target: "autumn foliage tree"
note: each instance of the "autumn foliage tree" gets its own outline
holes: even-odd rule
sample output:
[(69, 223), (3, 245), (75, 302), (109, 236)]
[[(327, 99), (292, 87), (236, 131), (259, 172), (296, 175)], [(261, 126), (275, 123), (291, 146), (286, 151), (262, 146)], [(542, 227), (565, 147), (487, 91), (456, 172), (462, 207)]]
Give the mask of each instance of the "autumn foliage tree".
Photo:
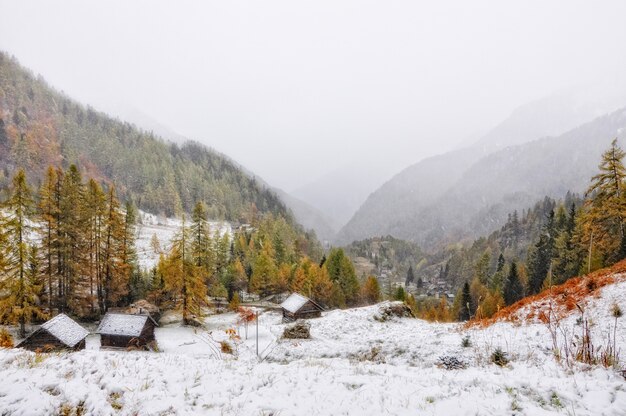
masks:
[(172, 247), (166, 259), (160, 266), (164, 281), (164, 289), (168, 294), (169, 306), (181, 311), (184, 325), (187, 325), (204, 316), (204, 309), (208, 304), (208, 290), (203, 278), (199, 272), (199, 268), (194, 264), (191, 249), (190, 231), (183, 216), (183, 221), (180, 230), (172, 242)]
[(614, 139), (608, 150), (602, 156), (602, 160), (599, 166), (600, 172), (593, 177), (586, 194), (588, 198), (585, 203), (585, 211), (582, 218), (583, 226), (583, 244), (589, 244), (600, 258), (603, 264), (612, 263), (626, 256), (626, 240), (624, 226), (624, 220), (626, 216), (626, 200), (623, 189), (626, 176), (626, 169), (623, 164), (623, 159), (626, 154)]
[(365, 281), (361, 289), (361, 296), (363, 300), (366, 304), (374, 304), (380, 302), (382, 296), (378, 279), (374, 276), (369, 276)]
[(9, 198), (4, 207), (8, 213), (2, 225), (3, 231), (4, 248), (2, 257), (4, 266), (0, 278), (0, 293), (7, 294), (0, 299), (0, 317), (4, 322), (19, 323), (20, 331), (20, 336), (25, 337), (25, 325), (35, 317), (43, 318), (45, 314), (39, 304), (39, 297), (42, 288), (39, 282), (39, 276), (37, 252), (28, 244), (27, 235), (33, 231), (28, 218), (32, 213), (34, 206), (32, 195), (23, 170), (19, 170), (13, 179)]

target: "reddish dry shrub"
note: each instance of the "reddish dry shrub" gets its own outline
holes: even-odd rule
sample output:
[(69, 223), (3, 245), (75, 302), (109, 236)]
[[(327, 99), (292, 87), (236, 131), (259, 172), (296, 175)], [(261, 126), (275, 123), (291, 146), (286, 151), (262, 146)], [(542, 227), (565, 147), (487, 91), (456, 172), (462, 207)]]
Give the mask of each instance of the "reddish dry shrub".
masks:
[[(539, 320), (544, 324), (549, 322), (550, 321), (548, 316), (544, 311), (540, 311), (538, 317)], [(529, 319), (531, 318), (529, 315)]]
[[(498, 321), (515, 322), (521, 320), (529, 320), (536, 317), (543, 323), (549, 320), (544, 310), (552, 305), (553, 311), (560, 319), (580, 305), (585, 303), (589, 296), (599, 296), (600, 289), (607, 285), (626, 280), (626, 260), (623, 260), (611, 267), (598, 270), (585, 276), (573, 278), (562, 284), (545, 290), (538, 294), (524, 298), (516, 303), (500, 310), (490, 318), (469, 321), (465, 327), (487, 327)], [(522, 313), (523, 308), (527, 309)]]

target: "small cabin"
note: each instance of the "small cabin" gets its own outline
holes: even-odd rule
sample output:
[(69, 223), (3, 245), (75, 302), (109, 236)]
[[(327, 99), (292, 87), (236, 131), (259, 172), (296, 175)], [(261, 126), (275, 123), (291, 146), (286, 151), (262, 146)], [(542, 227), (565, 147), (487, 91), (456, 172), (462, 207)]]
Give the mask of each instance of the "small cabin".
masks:
[(85, 348), (85, 339), (89, 333), (88, 331), (65, 314), (59, 314), (42, 325), (34, 332), (19, 344), (16, 347), (34, 351), (43, 351), (47, 352), (67, 350), (81, 350)]
[(146, 346), (155, 340), (154, 331), (158, 325), (150, 315), (135, 315), (109, 312), (103, 318), (96, 332), (101, 335), (101, 347), (120, 348), (136, 347), (138, 348)]
[(306, 319), (320, 317), (323, 309), (319, 304), (308, 298), (297, 293), (292, 293), (281, 305), (283, 317), (283, 322), (290, 322), (299, 319)]

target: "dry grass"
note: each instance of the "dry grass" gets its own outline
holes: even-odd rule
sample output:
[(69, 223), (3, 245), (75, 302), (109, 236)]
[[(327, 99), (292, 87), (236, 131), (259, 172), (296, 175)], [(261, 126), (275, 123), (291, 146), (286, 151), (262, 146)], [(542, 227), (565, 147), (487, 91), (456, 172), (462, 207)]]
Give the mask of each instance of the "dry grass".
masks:
[(524, 298), (514, 304), (502, 309), (490, 318), (476, 319), (468, 322), (466, 327), (484, 327), (489, 326), (496, 322), (502, 321), (513, 322), (537, 319), (541, 322), (547, 323), (549, 319), (548, 312), (552, 311), (562, 318), (576, 310), (577, 305), (583, 305), (590, 296), (598, 296), (600, 289), (607, 285), (626, 280), (626, 259), (610, 267), (598, 270), (590, 274), (584, 276), (573, 278), (563, 284), (552, 287), (538, 294)]

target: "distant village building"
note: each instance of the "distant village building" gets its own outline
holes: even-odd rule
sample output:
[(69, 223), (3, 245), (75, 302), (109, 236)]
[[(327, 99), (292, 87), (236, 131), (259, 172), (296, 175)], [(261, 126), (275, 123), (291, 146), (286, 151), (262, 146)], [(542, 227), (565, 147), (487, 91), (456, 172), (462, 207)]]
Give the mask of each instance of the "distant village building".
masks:
[(101, 337), (101, 347), (125, 348), (130, 347), (141, 347), (146, 345), (155, 340), (154, 331), (158, 325), (154, 319), (148, 315), (136, 315), (116, 313), (107, 313), (102, 320), (97, 330)]
[(320, 317), (323, 309), (319, 304), (308, 298), (297, 293), (292, 293), (281, 305), (283, 317), (283, 322), (290, 322), (299, 319), (304, 319)]
[(72, 350), (81, 350), (85, 348), (85, 339), (89, 333), (86, 329), (64, 314), (59, 314), (45, 323), (38, 329), (24, 340), (16, 347), (34, 351), (39, 350), (49, 352), (49, 351)]

